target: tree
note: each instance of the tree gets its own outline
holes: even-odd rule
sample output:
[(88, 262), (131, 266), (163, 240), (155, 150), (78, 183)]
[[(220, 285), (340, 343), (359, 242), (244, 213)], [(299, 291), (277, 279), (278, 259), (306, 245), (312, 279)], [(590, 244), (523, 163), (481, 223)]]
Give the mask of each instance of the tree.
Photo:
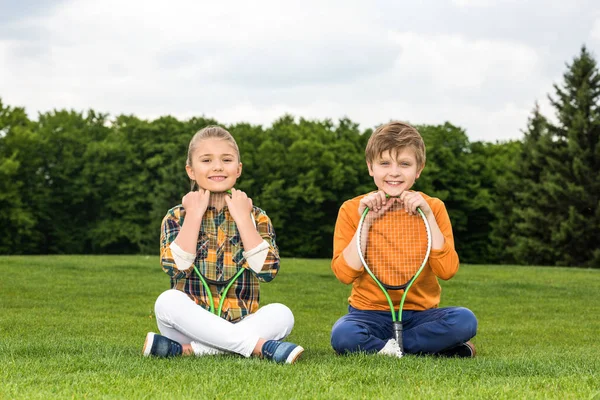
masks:
[(481, 225), (486, 226), (487, 234), (487, 243), (485, 247), (487, 251), (487, 263), (514, 263), (514, 259), (507, 249), (511, 244), (511, 237), (514, 225), (514, 212), (516, 208), (515, 191), (518, 187), (519, 183), (516, 176), (516, 163), (522, 151), (522, 142), (517, 140), (501, 143), (487, 143), (477, 142), (472, 144), (471, 149), (474, 163), (480, 165), (477, 175), (481, 185), (481, 191), (478, 197), (482, 199), (484, 193), (490, 214), (487, 220), (478, 221)]
[[(469, 175), (470, 182), (469, 186), (470, 198), (468, 210), (469, 250), (466, 255), (475, 255), (477, 259), (468, 259), (469, 262), (486, 263), (506, 263), (512, 260), (505, 252), (506, 244), (512, 228), (510, 221), (514, 206), (512, 200), (515, 180), (513, 175), (515, 160), (521, 148), (521, 142), (513, 141), (504, 143), (473, 142), (470, 146), (466, 165)], [(458, 254), (464, 259), (463, 254)]]
[(597, 238), (600, 234), (600, 140), (600, 118), (599, 114), (600, 78), (596, 62), (586, 48), (582, 47), (581, 52), (568, 67), (562, 86), (554, 84), (555, 96), (549, 98), (556, 112), (557, 124), (548, 122), (535, 110), (525, 138), (522, 156), (519, 165), (521, 188), (517, 194), (519, 206), (516, 211), (518, 220), (515, 226), (513, 253), (517, 262), (558, 265), (600, 267), (600, 250), (597, 245)]
[(560, 252), (557, 259), (557, 264), (594, 267), (600, 268), (600, 249), (597, 245), (597, 239), (600, 235), (600, 158), (600, 75), (596, 62), (586, 48), (582, 47), (580, 54), (573, 62), (564, 76), (564, 87), (555, 86), (555, 97), (549, 99), (556, 110), (558, 124), (550, 124), (550, 130), (556, 143), (556, 152), (560, 157), (551, 160), (551, 173), (548, 178), (565, 183), (556, 188), (554, 192), (563, 207), (557, 218), (557, 229), (553, 233), (553, 242)]
[(91, 241), (89, 227), (99, 213), (100, 204), (95, 201), (95, 192), (100, 189), (83, 174), (87, 161), (86, 156), (89, 145), (105, 138), (109, 131), (105, 114), (98, 114), (91, 110), (85, 114), (73, 111), (62, 110), (40, 114), (35, 128), (37, 148), (29, 154), (36, 156), (27, 174), (32, 184), (26, 193), (36, 217), (37, 223), (35, 230), (41, 235), (42, 239), (37, 249), (37, 253), (74, 253), (78, 254), (91, 252)]
[(363, 174), (368, 178), (362, 153), (364, 149), (359, 143), (361, 137), (357, 125), (343, 118), (337, 126), (328, 120), (322, 121), (312, 121), (301, 119), (297, 122), (290, 116), (285, 116), (273, 124), (271, 128), (262, 133), (263, 139), (254, 151), (256, 162), (252, 171), (245, 170), (244, 174), (249, 174), (253, 182), (252, 190), (254, 202), (266, 211), (272, 220), (279, 238), (278, 243), (282, 254), (288, 256), (331, 257), (333, 231), (338, 209), (342, 202), (367, 190), (364, 184)]
[(488, 205), (483, 201), (476, 201), (479, 194), (478, 181), (476, 171), (471, 171), (469, 163), (470, 149), (470, 144), (464, 130), (447, 122), (442, 125), (426, 125), (418, 126), (419, 131), (422, 135), (426, 146), (426, 165), (424, 171), (417, 181), (414, 188), (431, 196), (439, 198), (444, 202), (451, 219), (456, 248), (463, 262), (481, 262), (486, 256), (481, 244), (480, 226), (475, 223), (478, 219), (477, 214)]
[(549, 172), (548, 160), (552, 155), (553, 142), (548, 129), (548, 121), (540, 112), (537, 103), (528, 122), (524, 137), (523, 144), (514, 169), (516, 179), (511, 183), (506, 183), (502, 188), (503, 199), (507, 205), (512, 205), (512, 214), (507, 214), (508, 225), (513, 227), (513, 232), (509, 239), (507, 251), (517, 263), (524, 264), (552, 265), (556, 255), (552, 244), (551, 231), (547, 227), (552, 226), (556, 203), (547, 201), (550, 195), (548, 191), (553, 182), (549, 182), (545, 177)]
[(0, 254), (22, 254), (34, 251), (36, 244), (34, 227), (36, 223), (34, 214), (27, 204), (27, 199), (24, 195), (24, 191), (31, 183), (23, 172), (28, 169), (30, 158), (34, 157), (31, 151), (33, 141), (32, 126), (23, 108), (12, 108), (4, 105), (0, 98), (0, 239)]

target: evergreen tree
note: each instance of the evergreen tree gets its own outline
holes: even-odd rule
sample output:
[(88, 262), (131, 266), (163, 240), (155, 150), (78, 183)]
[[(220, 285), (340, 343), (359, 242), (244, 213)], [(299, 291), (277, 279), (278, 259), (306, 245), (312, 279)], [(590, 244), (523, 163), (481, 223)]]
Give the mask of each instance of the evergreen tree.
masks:
[(558, 252), (556, 263), (559, 264), (600, 268), (600, 249), (596, 243), (600, 234), (600, 95), (600, 76), (597, 63), (584, 46), (579, 55), (573, 62), (564, 76), (564, 87), (554, 85), (556, 96), (550, 99), (556, 111), (558, 121), (556, 125), (551, 124), (549, 128), (556, 145), (556, 158), (550, 160), (552, 173), (549, 177), (559, 183), (553, 193), (560, 202), (560, 214), (556, 216), (556, 228), (552, 234), (552, 241)]
[(555, 96), (549, 98), (556, 111), (557, 124), (550, 123), (535, 109), (526, 132), (521, 159), (517, 166), (520, 179), (516, 195), (517, 201), (515, 231), (512, 237), (514, 245), (509, 249), (519, 263), (577, 266), (600, 267), (600, 250), (597, 245), (597, 238), (600, 234), (600, 209), (599, 205), (600, 183), (600, 122), (599, 113), (600, 79), (596, 62), (584, 46), (580, 53), (568, 67), (562, 87), (554, 84)]
[(524, 264), (553, 265), (556, 257), (551, 238), (551, 228), (556, 210), (556, 202), (550, 200), (549, 192), (555, 184), (547, 179), (548, 169), (548, 162), (553, 144), (548, 128), (548, 121), (540, 112), (538, 104), (536, 104), (528, 123), (519, 157), (515, 165), (515, 179), (511, 182), (504, 182), (500, 184), (499, 194), (504, 199), (504, 204), (512, 208), (512, 212), (507, 212), (506, 225), (511, 226), (513, 230), (507, 251), (517, 263)]

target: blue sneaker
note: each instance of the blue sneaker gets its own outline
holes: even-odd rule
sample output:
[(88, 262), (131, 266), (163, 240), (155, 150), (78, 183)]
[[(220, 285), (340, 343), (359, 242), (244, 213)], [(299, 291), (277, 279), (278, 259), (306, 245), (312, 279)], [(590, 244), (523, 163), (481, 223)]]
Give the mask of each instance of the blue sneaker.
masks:
[(183, 354), (182, 353), (182, 347), (179, 343), (168, 338), (164, 336), (149, 332), (146, 338), (143, 349), (143, 355), (147, 357), (149, 356), (164, 357), (169, 357)]
[(304, 350), (302, 347), (293, 343), (274, 340), (270, 340), (265, 342), (262, 348), (262, 352), (263, 358), (279, 363), (293, 364), (300, 356)]

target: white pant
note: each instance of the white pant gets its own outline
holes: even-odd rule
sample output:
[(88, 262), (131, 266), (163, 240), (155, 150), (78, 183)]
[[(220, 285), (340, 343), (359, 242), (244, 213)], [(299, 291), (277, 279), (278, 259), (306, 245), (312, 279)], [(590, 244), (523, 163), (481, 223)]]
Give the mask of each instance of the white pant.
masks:
[(260, 308), (256, 313), (247, 316), (237, 323), (232, 323), (215, 315), (199, 306), (183, 292), (172, 289), (164, 292), (157, 298), (155, 305), (155, 313), (159, 330), (165, 336), (182, 344), (191, 344), (196, 355), (221, 354), (228, 352), (237, 353), (249, 358), (260, 337), (266, 340), (279, 340), (288, 336), (291, 332), (294, 325), (294, 318), (290, 309), (283, 304), (273, 303)]

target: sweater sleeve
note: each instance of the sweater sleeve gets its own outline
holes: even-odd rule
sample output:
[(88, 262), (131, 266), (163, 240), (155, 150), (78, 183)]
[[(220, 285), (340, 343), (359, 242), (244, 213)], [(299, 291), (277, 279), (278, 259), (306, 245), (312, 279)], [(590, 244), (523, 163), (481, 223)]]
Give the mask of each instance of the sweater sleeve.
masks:
[(454, 241), (450, 219), (444, 204), (441, 200), (436, 198), (432, 208), (438, 225), (444, 237), (445, 241), (442, 248), (430, 251), (429, 264), (434, 274), (441, 279), (447, 280), (453, 277), (459, 269), (459, 258), (454, 246)]
[(352, 239), (356, 231), (360, 218), (357, 211), (358, 203), (351, 201), (346, 201), (342, 206), (339, 211), (334, 233), (333, 256), (331, 267), (334, 274), (339, 281), (345, 284), (349, 284), (365, 272), (363, 267), (359, 270), (355, 270), (348, 265), (342, 253)]

